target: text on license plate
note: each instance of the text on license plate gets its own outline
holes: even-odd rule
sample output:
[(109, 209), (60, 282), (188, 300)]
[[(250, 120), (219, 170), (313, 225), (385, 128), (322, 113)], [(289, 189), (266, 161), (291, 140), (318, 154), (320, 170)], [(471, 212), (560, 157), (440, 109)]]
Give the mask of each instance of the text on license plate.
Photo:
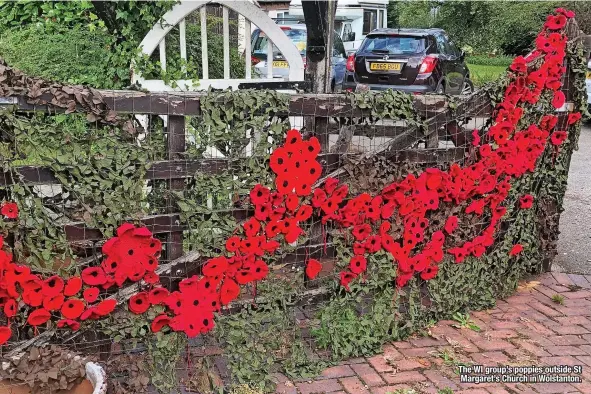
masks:
[(278, 68), (288, 68), (288, 62), (284, 61), (273, 61), (273, 67)]
[(591, 79), (591, 71), (587, 71), (586, 74), (586, 79)]
[(400, 71), (401, 69), (402, 64), (400, 63), (370, 63), (370, 70), (392, 71)]

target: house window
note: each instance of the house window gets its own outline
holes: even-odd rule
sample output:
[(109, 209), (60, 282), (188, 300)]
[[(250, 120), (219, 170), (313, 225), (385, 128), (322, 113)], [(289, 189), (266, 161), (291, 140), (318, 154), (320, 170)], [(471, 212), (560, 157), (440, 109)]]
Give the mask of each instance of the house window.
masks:
[(364, 10), (363, 25), (363, 35), (365, 35), (377, 28), (377, 10)]
[(386, 27), (385, 18), (385, 11), (383, 10), (379, 10), (379, 28), (384, 28)]

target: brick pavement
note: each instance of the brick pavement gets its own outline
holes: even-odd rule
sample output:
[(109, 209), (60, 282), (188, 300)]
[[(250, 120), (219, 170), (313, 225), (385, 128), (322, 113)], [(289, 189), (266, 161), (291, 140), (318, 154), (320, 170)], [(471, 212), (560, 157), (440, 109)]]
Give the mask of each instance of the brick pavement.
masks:
[[(312, 381), (292, 382), (283, 376), (278, 376), (277, 392), (289, 394), (338, 393), (360, 394), (413, 393), (495, 394), (510, 393), (591, 393), (591, 275), (584, 276), (560, 273), (547, 273), (523, 283), (515, 294), (505, 300), (498, 301), (495, 309), (471, 313), (470, 318), (481, 330), (477, 332), (468, 328), (457, 328), (458, 321), (442, 321), (428, 329), (428, 335), (385, 345), (381, 354), (372, 357), (347, 360), (340, 365), (325, 370), (321, 376)], [(460, 365), (473, 364), (488, 366), (517, 366), (582, 365), (582, 383), (461, 383), (457, 371)], [(551, 299), (557, 294), (564, 298), (562, 306)]]

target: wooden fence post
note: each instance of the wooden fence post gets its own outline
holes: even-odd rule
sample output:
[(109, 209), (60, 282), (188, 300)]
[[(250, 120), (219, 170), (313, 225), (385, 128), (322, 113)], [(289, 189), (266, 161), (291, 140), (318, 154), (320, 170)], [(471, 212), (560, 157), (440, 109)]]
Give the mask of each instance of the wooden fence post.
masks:
[[(185, 133), (185, 117), (181, 115), (168, 115), (168, 130), (167, 151), (169, 160), (173, 160), (182, 158), (180, 154), (186, 150)], [(180, 257), (183, 255), (183, 231), (170, 232), (167, 236), (166, 249), (166, 258), (171, 261)], [(185, 183), (184, 179), (170, 179), (168, 182), (168, 188), (171, 192), (175, 190), (183, 190)], [(171, 194), (167, 200), (167, 213), (173, 213), (177, 210), (174, 202), (174, 198)]]

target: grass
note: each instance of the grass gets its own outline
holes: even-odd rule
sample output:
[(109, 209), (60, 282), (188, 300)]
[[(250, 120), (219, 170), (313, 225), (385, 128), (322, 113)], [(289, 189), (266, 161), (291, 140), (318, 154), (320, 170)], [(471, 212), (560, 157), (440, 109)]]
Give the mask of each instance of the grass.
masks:
[(468, 63), (467, 65), (471, 75), (471, 79), (475, 86), (481, 86), (489, 82), (493, 81), (497, 79), (504, 73), (507, 68), (506, 66), (486, 65), (479, 65)]
[(552, 297), (552, 301), (557, 304), (564, 305), (564, 296), (558, 294), (554, 294)]
[(481, 86), (498, 78), (503, 74), (514, 58), (507, 56), (495, 56), (491, 57), (487, 56), (468, 56), (466, 60), (471, 76), (472, 81), (475, 86)]

